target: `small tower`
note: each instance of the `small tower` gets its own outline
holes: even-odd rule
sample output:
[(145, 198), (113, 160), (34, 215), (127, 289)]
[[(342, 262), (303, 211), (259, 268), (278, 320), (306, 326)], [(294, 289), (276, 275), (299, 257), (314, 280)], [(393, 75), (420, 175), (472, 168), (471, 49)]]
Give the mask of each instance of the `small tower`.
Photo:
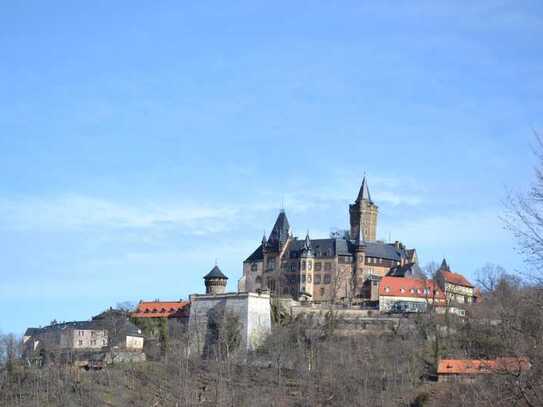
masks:
[(204, 279), (206, 290), (206, 294), (214, 295), (215, 294), (224, 294), (228, 278), (221, 271), (216, 264), (213, 269), (205, 276), (203, 277)]
[(358, 195), (354, 203), (349, 206), (350, 222), (350, 233), (351, 239), (356, 240), (362, 230), (364, 238), (370, 241), (376, 240), (376, 235), (378, 211), (378, 207), (373, 202), (371, 198), (366, 177), (364, 176)]
[(446, 271), (450, 272), (450, 268), (445, 258), (444, 258), (441, 264), (441, 265), (438, 270), (445, 271)]

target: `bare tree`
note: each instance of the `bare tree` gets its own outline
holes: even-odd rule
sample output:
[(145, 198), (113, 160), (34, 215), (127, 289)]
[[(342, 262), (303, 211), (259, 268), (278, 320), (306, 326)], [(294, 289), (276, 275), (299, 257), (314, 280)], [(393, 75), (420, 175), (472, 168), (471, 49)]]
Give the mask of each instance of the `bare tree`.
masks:
[(524, 255), (527, 262), (535, 267), (537, 271), (537, 277), (541, 283), (542, 278), (539, 266), (543, 263), (543, 137), (536, 133), (535, 140), (534, 153), (537, 159), (537, 163), (534, 169), (535, 173), (535, 179), (532, 183), (531, 187), (527, 193), (511, 192), (506, 203), (506, 213), (503, 219), (506, 226), (514, 235), (518, 242), (520, 251)]

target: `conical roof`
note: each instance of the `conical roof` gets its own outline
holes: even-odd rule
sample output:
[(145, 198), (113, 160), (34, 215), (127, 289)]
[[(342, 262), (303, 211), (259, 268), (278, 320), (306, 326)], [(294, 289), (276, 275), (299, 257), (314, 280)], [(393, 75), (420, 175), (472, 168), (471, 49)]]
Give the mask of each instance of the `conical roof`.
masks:
[(363, 200), (366, 200), (372, 202), (366, 178), (366, 176), (364, 176), (357, 198), (355, 202), (359, 202)]
[(207, 280), (208, 279), (228, 279), (228, 277), (224, 275), (217, 265), (215, 265), (213, 269), (206, 275), (203, 278)]
[(450, 269), (448, 264), (447, 263), (445, 258), (444, 258), (440, 267), (440, 269), (447, 270), (449, 270)]

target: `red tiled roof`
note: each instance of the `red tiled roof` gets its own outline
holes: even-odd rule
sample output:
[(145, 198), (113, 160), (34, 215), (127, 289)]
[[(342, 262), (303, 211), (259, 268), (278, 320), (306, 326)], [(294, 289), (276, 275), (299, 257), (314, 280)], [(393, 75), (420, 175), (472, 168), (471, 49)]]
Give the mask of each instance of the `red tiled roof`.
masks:
[(530, 366), (528, 358), (522, 357), (517, 358), (513, 357), (507, 358), (498, 358), (494, 360), (462, 359), (446, 359), (440, 360), (438, 367), (438, 374), (477, 374), (500, 373), (519, 373), (527, 370)]
[(413, 298), (434, 298), (442, 300), (444, 299), (444, 294), (432, 280), (424, 280), (396, 277), (385, 276), (381, 280), (379, 288), (379, 295), (382, 296), (408, 297)]
[(137, 310), (131, 314), (132, 317), (141, 318), (183, 318), (188, 316), (189, 309), (190, 305), (190, 301), (153, 301), (145, 302), (141, 301), (138, 306)]
[(441, 270), (440, 272), (446, 282), (457, 285), (465, 286), (466, 287), (473, 287), (473, 286), (465, 277), (460, 274), (448, 271), (445, 271)]

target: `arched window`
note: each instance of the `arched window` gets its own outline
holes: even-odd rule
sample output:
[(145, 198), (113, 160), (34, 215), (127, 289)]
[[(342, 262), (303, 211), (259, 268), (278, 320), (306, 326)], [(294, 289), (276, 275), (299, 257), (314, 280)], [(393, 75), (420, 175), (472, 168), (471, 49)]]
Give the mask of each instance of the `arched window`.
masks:
[(282, 291), (283, 291), (283, 295), (288, 295), (289, 293), (289, 289), (288, 287), (284, 287)]

